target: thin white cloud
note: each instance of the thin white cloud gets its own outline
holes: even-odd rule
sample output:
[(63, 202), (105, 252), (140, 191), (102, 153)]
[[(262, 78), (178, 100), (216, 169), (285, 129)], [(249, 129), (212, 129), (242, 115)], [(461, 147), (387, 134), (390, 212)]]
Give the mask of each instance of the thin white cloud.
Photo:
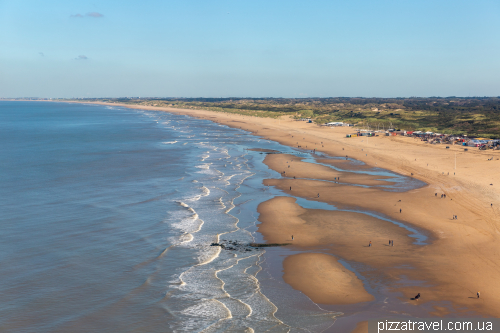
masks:
[(76, 58), (74, 59), (77, 60), (87, 60), (88, 58), (88, 57), (84, 55), (80, 55)]
[(83, 15), (79, 13), (75, 14), (69, 16), (72, 18), (82, 18), (86, 17), (99, 18), (103, 17), (104, 15), (100, 13), (96, 12), (90, 12)]
[(87, 13), (86, 16), (91, 17), (98, 18), (103, 17), (103, 15), (97, 12), (89, 12), (91, 13)]

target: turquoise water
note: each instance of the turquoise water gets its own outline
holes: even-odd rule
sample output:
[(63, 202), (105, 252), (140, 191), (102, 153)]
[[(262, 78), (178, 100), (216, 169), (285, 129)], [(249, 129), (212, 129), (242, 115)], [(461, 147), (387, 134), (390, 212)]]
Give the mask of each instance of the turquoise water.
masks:
[(297, 150), (258, 138), (240, 130), (193, 118), (161, 112), (82, 104), (2, 101), (0, 105), (0, 194), (2, 199), (0, 222), (0, 332), (78, 332), (101, 331), (137, 332), (223, 332), (227, 331), (320, 332), (331, 326), (336, 313), (325, 311), (302, 294), (292, 289), (269, 272), (277, 267), (265, 251), (233, 252), (210, 246), (212, 242), (227, 239), (249, 242), (262, 239), (256, 231), (258, 204), (282, 193), (262, 186), (262, 179), (280, 176), (262, 163), (265, 154), (247, 150), (251, 148), (275, 149), (287, 153), (301, 153)]

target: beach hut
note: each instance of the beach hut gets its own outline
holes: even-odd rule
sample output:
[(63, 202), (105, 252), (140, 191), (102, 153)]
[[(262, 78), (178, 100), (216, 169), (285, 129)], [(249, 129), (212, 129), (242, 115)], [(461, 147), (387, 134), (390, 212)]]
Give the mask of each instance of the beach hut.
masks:
[(329, 126), (344, 126), (346, 125), (342, 122), (330, 122), (325, 125)]

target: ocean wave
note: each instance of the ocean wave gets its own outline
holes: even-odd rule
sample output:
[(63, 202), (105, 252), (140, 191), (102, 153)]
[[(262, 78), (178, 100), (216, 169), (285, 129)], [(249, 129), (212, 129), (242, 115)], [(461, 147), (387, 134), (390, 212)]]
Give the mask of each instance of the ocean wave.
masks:
[(181, 201), (177, 201), (177, 203), (184, 207), (188, 208), (190, 206)]
[(213, 163), (205, 163), (197, 166), (194, 167), (201, 169), (209, 169), (211, 164)]
[(223, 202), (222, 198), (221, 196), (218, 200), (222, 207), (222, 209), (226, 208), (226, 207)]
[(231, 318), (231, 314), (229, 310), (224, 304), (220, 302), (215, 299), (209, 299), (201, 303), (194, 305), (183, 310), (181, 314), (192, 317), (197, 318), (201, 316), (205, 318), (211, 318), (212, 320), (216, 319), (225, 318)]
[(218, 258), (222, 250), (220, 246), (217, 246), (213, 247), (208, 247), (198, 255), (198, 262), (199, 262), (197, 266), (203, 266), (208, 264), (212, 262), (217, 258)]
[(226, 185), (230, 185), (231, 184), (230, 181), (232, 178), (238, 175), (241, 175), (239, 174), (234, 174), (229, 176), (223, 177), (222, 175), (221, 180), (227, 183), (226, 184)]
[(174, 144), (178, 142), (179, 141), (171, 141), (167, 142), (162, 142), (162, 144)]
[(204, 196), (208, 196), (210, 193), (210, 191), (207, 187), (203, 186), (202, 185), (202, 189), (204, 193)]
[(194, 238), (194, 236), (190, 233), (185, 233), (179, 237), (179, 239), (181, 243), (178, 245), (183, 245), (183, 244), (191, 242)]

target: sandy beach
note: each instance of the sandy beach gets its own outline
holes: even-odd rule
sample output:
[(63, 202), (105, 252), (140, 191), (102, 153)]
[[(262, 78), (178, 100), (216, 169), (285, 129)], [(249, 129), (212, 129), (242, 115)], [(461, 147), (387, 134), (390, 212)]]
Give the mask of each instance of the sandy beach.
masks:
[[(119, 105), (140, 109), (161, 110), (210, 120), (233, 127), (240, 128), (266, 139), (286, 145), (342, 157), (347, 156), (365, 163), (367, 167), (379, 167), (424, 181), (426, 186), (405, 192), (391, 192), (375, 187), (365, 187), (352, 185), (383, 185), (387, 182), (381, 177), (336, 171), (326, 166), (307, 162), (296, 156), (281, 154), (269, 154), (264, 161), (270, 168), (282, 174), (282, 178), (265, 180), (265, 185), (274, 186), (286, 193), (293, 191), (294, 196), (331, 204), (344, 210), (334, 211), (301, 208), (291, 197), (276, 197), (259, 205), (260, 221), (259, 230), (267, 242), (276, 243), (289, 242), (294, 234), (293, 248), (304, 252), (284, 259), (284, 280), (319, 304), (336, 305), (346, 313), (359, 311), (354, 305), (379, 302), (370, 292), (367, 283), (375, 281), (394, 294), (399, 302), (412, 306), (419, 314), (424, 308), (428, 316), (475, 316), (500, 317), (500, 286), (496, 280), (500, 273), (500, 207), (500, 151), (479, 151), (475, 147), (466, 152), (461, 146), (430, 145), (417, 139), (406, 137), (358, 137), (346, 138), (346, 134), (355, 132), (352, 127), (324, 127), (283, 117), (279, 119), (259, 118), (210, 111)], [(374, 212), (413, 228), (427, 237), (424, 245), (416, 244), (409, 230), (383, 219), (360, 213), (355, 210)], [(359, 315), (353, 323), (357, 332), (367, 332), (366, 324)], [(345, 261), (362, 266), (355, 274), (341, 263)], [(344, 160), (320, 160), (324, 164), (345, 165)], [(417, 301), (411, 300), (418, 292), (423, 296)], [(481, 298), (477, 300), (476, 291), (481, 291)], [(394, 246), (389, 244), (389, 240), (394, 240)]]

